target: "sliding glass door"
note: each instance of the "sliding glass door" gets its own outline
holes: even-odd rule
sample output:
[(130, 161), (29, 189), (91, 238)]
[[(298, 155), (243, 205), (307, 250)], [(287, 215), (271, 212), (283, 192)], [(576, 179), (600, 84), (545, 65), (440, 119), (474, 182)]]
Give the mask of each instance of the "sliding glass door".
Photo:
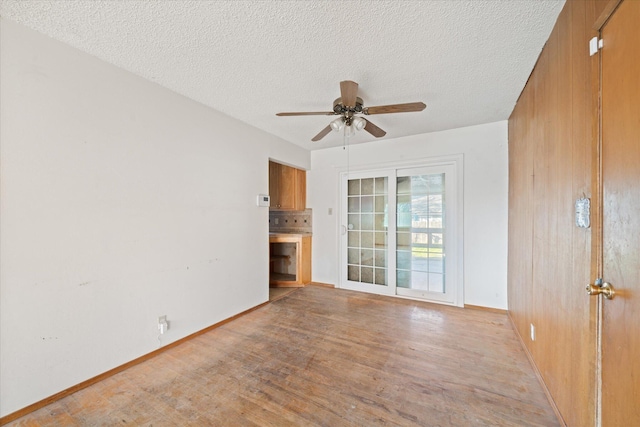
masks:
[(458, 202), (455, 165), (446, 165), (344, 174), (342, 178), (342, 216), (341, 261), (342, 287), (374, 293), (412, 297), (456, 305), (458, 293), (457, 238), (458, 233), (457, 206)]
[(342, 244), (345, 257), (342, 271), (344, 287), (351, 289), (384, 294), (395, 294), (395, 262), (390, 255), (395, 243), (395, 236), (390, 230), (389, 223), (394, 224), (395, 212), (388, 206), (393, 202), (395, 191), (394, 171), (379, 171), (375, 173), (352, 173), (343, 177), (344, 208), (342, 214)]
[(450, 250), (455, 247), (455, 191), (453, 174), (449, 167), (438, 166), (415, 169), (397, 170), (397, 179), (396, 205), (397, 213), (396, 231), (397, 239), (396, 251), (397, 267), (397, 294), (412, 297), (452, 303), (455, 298), (455, 280), (447, 280), (452, 273), (455, 277), (455, 266), (452, 262), (455, 252)]

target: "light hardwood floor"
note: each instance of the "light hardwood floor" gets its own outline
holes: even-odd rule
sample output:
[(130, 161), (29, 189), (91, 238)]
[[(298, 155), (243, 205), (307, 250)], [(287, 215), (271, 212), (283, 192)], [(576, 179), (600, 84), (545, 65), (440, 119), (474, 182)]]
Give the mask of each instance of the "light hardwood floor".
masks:
[(558, 426), (558, 422), (508, 321), (504, 314), (435, 305), (413, 301), (321, 287), (306, 287), (298, 290), (257, 310), (33, 413), (9, 425), (30, 425), (264, 426)]
[(269, 288), (269, 301), (272, 302), (276, 300), (280, 299), (284, 297), (290, 293), (293, 292), (299, 288), (292, 288), (294, 287), (289, 288), (283, 287), (285, 288), (277, 288), (273, 287), (275, 288)]

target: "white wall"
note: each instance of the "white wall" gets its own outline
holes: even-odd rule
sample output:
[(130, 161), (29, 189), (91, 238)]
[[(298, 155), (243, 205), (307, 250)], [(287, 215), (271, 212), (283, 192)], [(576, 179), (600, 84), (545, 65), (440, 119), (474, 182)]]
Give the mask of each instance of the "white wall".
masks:
[[(464, 304), (507, 309), (507, 257), (508, 173), (507, 120), (495, 123), (351, 146), (347, 151), (340, 147), (314, 151), (311, 155), (311, 170), (308, 174), (308, 207), (313, 208), (313, 281), (339, 285), (338, 245), (339, 237), (339, 172), (348, 165), (352, 169), (374, 168), (378, 165), (396, 162), (404, 162), (456, 154), (464, 154)], [(328, 214), (328, 208), (333, 209), (333, 215)]]
[[(256, 207), (256, 194), (268, 192), (268, 158), (273, 158), (308, 170), (310, 163), (308, 152), (131, 74), (4, 19), (1, 23), (0, 273), (0, 417), (10, 413), (263, 302), (268, 299), (268, 209)], [(172, 328), (158, 341), (157, 316), (167, 315)]]

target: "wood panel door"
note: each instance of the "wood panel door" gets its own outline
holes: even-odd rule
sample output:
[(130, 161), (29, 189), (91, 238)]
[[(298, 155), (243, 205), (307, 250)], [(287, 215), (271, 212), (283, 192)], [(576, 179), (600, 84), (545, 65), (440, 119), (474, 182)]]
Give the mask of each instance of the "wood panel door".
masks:
[(602, 380), (602, 426), (640, 426), (640, 0), (624, 0), (602, 29), (603, 48), (601, 52), (602, 70), (601, 80), (602, 96), (602, 163), (603, 219), (602, 238), (603, 258), (602, 277), (614, 287), (616, 293), (611, 301), (602, 297), (602, 336), (601, 340)]

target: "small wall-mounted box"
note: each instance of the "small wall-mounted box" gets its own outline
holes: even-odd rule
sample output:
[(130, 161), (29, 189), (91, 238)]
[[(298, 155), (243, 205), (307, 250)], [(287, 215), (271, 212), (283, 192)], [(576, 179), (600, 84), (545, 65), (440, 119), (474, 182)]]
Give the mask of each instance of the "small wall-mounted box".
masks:
[(257, 197), (257, 206), (262, 207), (270, 207), (270, 196), (265, 194), (259, 194)]

